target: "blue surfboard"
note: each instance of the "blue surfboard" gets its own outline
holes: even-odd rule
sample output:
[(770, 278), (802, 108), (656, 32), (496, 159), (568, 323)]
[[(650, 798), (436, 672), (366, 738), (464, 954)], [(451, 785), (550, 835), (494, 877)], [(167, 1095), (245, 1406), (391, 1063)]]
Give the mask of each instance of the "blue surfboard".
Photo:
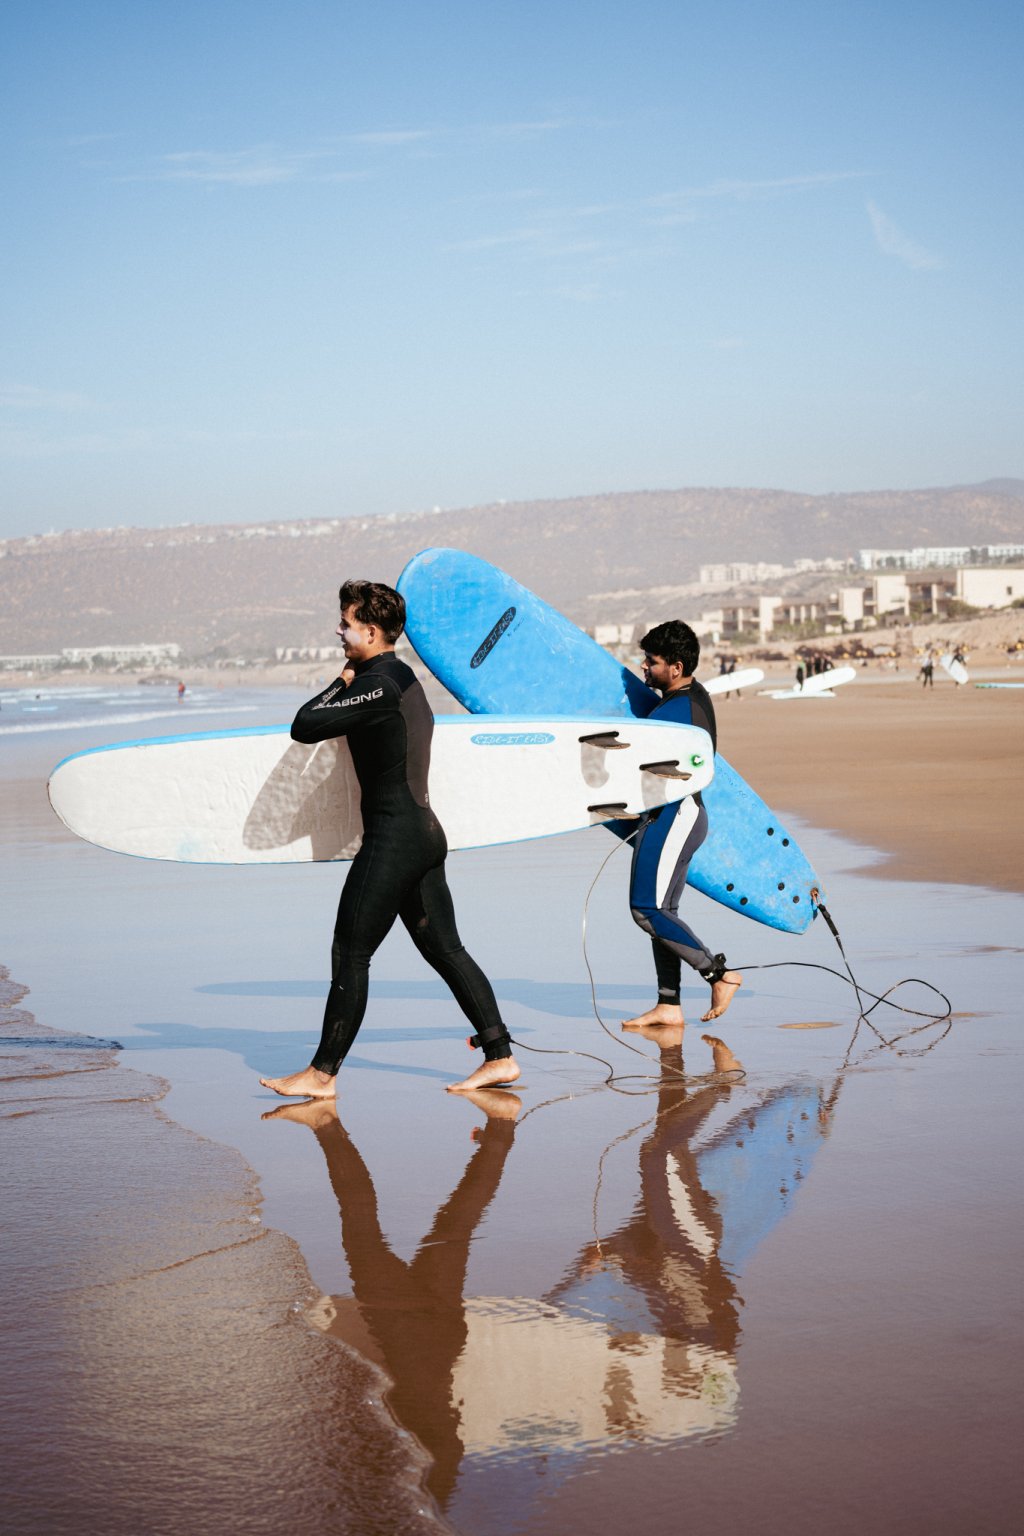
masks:
[[(408, 607), (407, 637), (434, 676), (472, 713), (511, 711), (535, 714), (596, 714), (646, 717), (660, 697), (568, 619), (505, 573), (479, 558), (454, 549), (432, 548), (412, 558), (397, 581)], [(765, 803), (719, 753), (713, 782), (703, 793), (710, 824), (709, 835), (691, 863), (687, 883), (738, 913), (780, 930), (803, 933), (817, 913), (812, 891), (821, 891), (821, 882), (793, 837)]]

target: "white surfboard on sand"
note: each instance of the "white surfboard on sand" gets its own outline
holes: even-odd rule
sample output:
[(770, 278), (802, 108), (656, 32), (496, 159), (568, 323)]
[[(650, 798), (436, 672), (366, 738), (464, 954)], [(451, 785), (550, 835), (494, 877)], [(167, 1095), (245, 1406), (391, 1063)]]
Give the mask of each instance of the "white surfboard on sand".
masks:
[(939, 657), (940, 665), (957, 685), (965, 685), (969, 680), (969, 673), (963, 663), (955, 659), (952, 653), (944, 653)]
[(764, 671), (759, 668), (745, 668), (729, 673), (713, 675), (709, 680), (702, 679), (706, 692), (712, 696), (719, 695), (756, 685), (764, 680)]
[[(143, 857), (193, 863), (240, 864), (344, 860), (354, 858), (362, 838), (359, 789), (348, 748), (342, 738), (311, 746), (293, 742), (285, 725), (143, 740), (84, 751), (63, 760), (51, 774), (48, 791), (53, 810), (75, 835), (107, 849)], [(667, 722), (581, 717), (534, 718), (484, 715), (437, 718), (428, 792), (452, 850), (560, 834), (652, 809), (707, 787), (715, 765), (709, 736), (697, 727)]]
[(854, 680), (857, 674), (855, 668), (847, 666), (833, 669), (822, 673), (813, 674), (805, 680), (802, 687), (793, 687), (786, 689), (762, 690), (762, 696), (770, 697), (775, 699), (830, 698), (835, 696), (834, 690)]

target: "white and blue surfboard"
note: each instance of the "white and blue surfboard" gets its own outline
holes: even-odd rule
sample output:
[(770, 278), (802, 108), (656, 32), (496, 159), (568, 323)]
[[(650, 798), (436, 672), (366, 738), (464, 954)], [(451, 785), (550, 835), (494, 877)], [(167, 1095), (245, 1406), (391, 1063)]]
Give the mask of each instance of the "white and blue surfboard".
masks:
[[(426, 665), (462, 705), (474, 713), (508, 709), (548, 715), (555, 713), (645, 717), (659, 697), (578, 627), (514, 579), (482, 559), (457, 550), (436, 548), (421, 552), (410, 561), (397, 581), (408, 607), (407, 636)], [(784, 931), (802, 933), (815, 916), (819, 879), (788, 829), (719, 753), (713, 785), (703, 794), (710, 822), (710, 833), (690, 864), (688, 882), (703, 893), (740, 914)]]
[[(175, 862), (233, 864), (350, 860), (361, 845), (360, 793), (349, 749), (342, 737), (314, 745), (292, 742), (287, 725), (180, 735), (121, 743), (76, 753), (56, 765), (47, 789), (54, 812), (75, 835), (112, 851)], [(429, 784), (430, 799), (453, 850), (556, 835), (647, 810), (707, 788), (715, 769), (711, 740), (701, 728), (671, 723), (610, 717), (440, 716), (433, 738)]]

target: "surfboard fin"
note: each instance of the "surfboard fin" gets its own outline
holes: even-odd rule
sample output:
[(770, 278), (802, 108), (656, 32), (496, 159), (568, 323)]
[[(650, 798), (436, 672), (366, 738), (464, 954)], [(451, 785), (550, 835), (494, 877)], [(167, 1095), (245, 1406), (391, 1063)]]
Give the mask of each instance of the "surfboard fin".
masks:
[(581, 736), (579, 740), (581, 744), (597, 747), (606, 750), (625, 750), (629, 748), (630, 743), (618, 740), (618, 731), (607, 731), (588, 735)]
[(639, 813), (627, 811), (627, 802), (615, 802), (613, 803), (597, 804), (588, 806), (588, 812), (608, 818), (623, 820), (640, 820)]
[(663, 779), (670, 779), (689, 780), (692, 776), (691, 772), (681, 769), (677, 760), (664, 761), (645, 764), (641, 764), (641, 771)]

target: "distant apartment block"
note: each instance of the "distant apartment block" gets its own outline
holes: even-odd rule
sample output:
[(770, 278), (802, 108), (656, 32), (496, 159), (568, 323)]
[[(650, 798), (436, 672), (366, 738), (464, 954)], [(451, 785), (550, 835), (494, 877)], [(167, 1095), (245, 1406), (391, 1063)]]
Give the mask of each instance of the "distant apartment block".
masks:
[(14, 655), (0, 656), (0, 668), (7, 670), (24, 670), (53, 669), (69, 665), (84, 665), (91, 667), (98, 662), (118, 666), (136, 663), (154, 665), (179, 659), (181, 647), (174, 643), (135, 643), (124, 645), (99, 645), (63, 648), (59, 653), (44, 655)]
[(862, 549), (858, 551), (858, 566), (865, 570), (895, 569), (918, 570), (946, 567), (956, 567), (1003, 562), (1024, 557), (1024, 543), (976, 546), (920, 547), (908, 549)]
[(277, 662), (316, 661), (345, 661), (345, 653), (343, 648), (339, 646), (323, 646), (319, 647), (279, 647), (275, 649), (275, 658)]
[(157, 664), (161, 662), (177, 660), (181, 653), (181, 646), (175, 643), (150, 643), (141, 642), (121, 645), (97, 645), (62, 649), (61, 655), (68, 662), (74, 664), (99, 660), (117, 665), (134, 663)]
[(802, 574), (814, 571), (840, 571), (846, 569), (848, 564), (845, 560), (830, 558), (815, 559), (799, 558), (789, 565), (760, 562), (755, 563), (741, 562), (711, 564), (699, 566), (699, 580), (701, 585), (707, 587), (723, 586), (727, 587), (765, 582), (778, 579), (793, 574)]
[(977, 609), (1003, 608), (1024, 597), (1024, 567), (986, 566), (907, 574), (897, 572), (875, 575), (864, 585), (846, 585), (816, 599), (766, 595), (727, 603), (701, 614), (699, 631), (725, 640), (743, 634), (757, 634), (763, 639), (776, 631), (811, 623), (839, 633), (846, 627), (873, 627), (893, 618), (938, 617), (948, 612), (952, 601)]

